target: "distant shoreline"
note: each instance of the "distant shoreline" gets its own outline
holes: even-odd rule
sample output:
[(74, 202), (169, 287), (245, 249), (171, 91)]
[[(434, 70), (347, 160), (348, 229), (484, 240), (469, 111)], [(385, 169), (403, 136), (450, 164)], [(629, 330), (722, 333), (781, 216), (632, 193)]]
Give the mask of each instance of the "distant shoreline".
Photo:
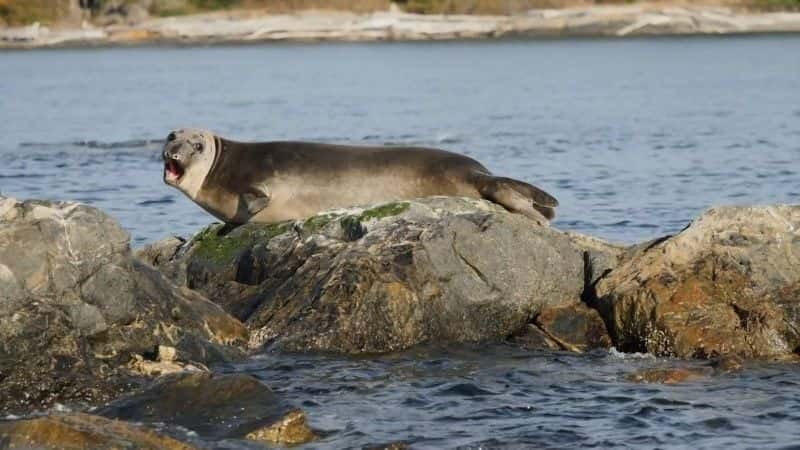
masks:
[(78, 28), (49, 28), (36, 24), (24, 27), (0, 28), (0, 48), (12, 49), (74, 47), (94, 47), (152, 45), (198, 45), (279, 42), (299, 42), (432, 41), (521, 37), (528, 38), (662, 36), (785, 33), (800, 33), (800, 12), (753, 13), (736, 11), (728, 8), (707, 6), (660, 6), (644, 4), (634, 4), (545, 10), (533, 10), (514, 16), (426, 15), (405, 13), (396, 10), (367, 14), (327, 11), (306, 11), (294, 14), (268, 15), (254, 11), (234, 11), (152, 19), (129, 25), (94, 26), (87, 24)]

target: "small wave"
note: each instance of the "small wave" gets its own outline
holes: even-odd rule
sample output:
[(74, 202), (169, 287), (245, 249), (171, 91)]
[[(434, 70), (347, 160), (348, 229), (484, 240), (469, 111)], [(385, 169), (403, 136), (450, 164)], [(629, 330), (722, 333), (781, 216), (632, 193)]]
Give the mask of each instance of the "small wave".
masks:
[(647, 422), (631, 415), (627, 415), (619, 419), (618, 423), (621, 427), (626, 428), (643, 429), (651, 427)]
[(412, 134), (388, 135), (372, 134), (362, 136), (361, 141), (377, 141), (386, 145), (393, 145), (406, 144), (410, 141), (418, 138), (419, 136)]
[(143, 148), (163, 144), (163, 139), (134, 139), (130, 140), (106, 142), (97, 140), (83, 140), (68, 142), (21, 142), (18, 147), (25, 148), (60, 148), (67, 146), (96, 149), (122, 149)]
[(39, 178), (44, 176), (43, 174), (33, 173), (26, 173), (24, 174), (14, 174), (6, 175), (0, 174), (0, 179), (22, 179), (35, 178)]
[(494, 395), (492, 391), (485, 390), (472, 383), (458, 383), (440, 391), (438, 395), (457, 396), (463, 396), (470, 397), (479, 396)]
[(733, 423), (730, 419), (722, 417), (714, 417), (716, 418), (705, 419), (697, 424), (714, 430), (734, 430), (738, 428)]
[(137, 203), (140, 206), (144, 206), (162, 204), (170, 204), (176, 202), (172, 196), (164, 196), (157, 199), (145, 200)]
[(440, 144), (451, 144), (458, 143), (462, 142), (462, 138), (460, 136), (452, 134), (443, 133), (436, 136), (435, 141)]
[(654, 404), (660, 406), (693, 406), (691, 402), (683, 401), (674, 398), (658, 397), (654, 397), (649, 399), (649, 403)]

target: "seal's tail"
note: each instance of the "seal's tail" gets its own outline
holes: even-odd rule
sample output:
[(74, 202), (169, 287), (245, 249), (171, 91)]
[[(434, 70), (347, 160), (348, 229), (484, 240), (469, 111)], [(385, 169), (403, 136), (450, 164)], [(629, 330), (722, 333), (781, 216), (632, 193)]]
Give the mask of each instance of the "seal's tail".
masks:
[(555, 209), (558, 205), (558, 201), (554, 197), (542, 190), (530, 184), (509, 178), (492, 176), (487, 174), (476, 174), (479, 190), (483, 197), (501, 205), (511, 211), (520, 213), (532, 219), (538, 219), (542, 216), (549, 220), (555, 217)]

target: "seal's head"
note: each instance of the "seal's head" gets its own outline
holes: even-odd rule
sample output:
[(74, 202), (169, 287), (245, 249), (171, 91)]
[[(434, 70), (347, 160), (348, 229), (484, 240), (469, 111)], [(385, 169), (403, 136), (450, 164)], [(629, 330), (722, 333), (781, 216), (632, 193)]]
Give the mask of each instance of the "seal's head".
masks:
[(164, 161), (164, 179), (165, 183), (177, 188), (193, 198), (202, 185), (205, 178), (211, 169), (217, 152), (217, 139), (211, 131), (196, 129), (179, 129), (169, 133), (166, 140), (162, 154)]

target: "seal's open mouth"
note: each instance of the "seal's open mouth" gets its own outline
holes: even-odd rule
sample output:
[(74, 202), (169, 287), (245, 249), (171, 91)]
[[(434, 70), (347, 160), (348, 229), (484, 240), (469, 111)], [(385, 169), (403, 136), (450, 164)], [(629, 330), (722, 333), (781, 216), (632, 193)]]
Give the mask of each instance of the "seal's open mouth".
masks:
[(174, 182), (178, 182), (184, 173), (184, 169), (183, 169), (178, 161), (173, 159), (168, 159), (170, 160), (165, 161), (165, 169), (164, 167), (165, 179), (168, 181)]

